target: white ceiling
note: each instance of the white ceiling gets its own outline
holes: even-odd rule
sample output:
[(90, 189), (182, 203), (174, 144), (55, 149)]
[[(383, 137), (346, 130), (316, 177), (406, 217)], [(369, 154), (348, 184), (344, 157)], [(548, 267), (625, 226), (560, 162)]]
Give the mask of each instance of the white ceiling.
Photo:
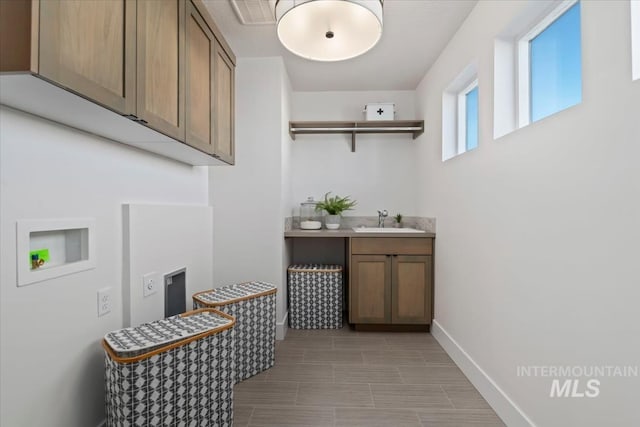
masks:
[(294, 91), (387, 90), (413, 90), (433, 63), (475, 5), (478, 0), (385, 0), (384, 5), (384, 31), (380, 42), (369, 52), (357, 58), (340, 62), (326, 63), (311, 61), (295, 56), (281, 46), (277, 38), (275, 25), (244, 25), (239, 22), (228, 0), (203, 0), (237, 57), (252, 57), (283, 56)]

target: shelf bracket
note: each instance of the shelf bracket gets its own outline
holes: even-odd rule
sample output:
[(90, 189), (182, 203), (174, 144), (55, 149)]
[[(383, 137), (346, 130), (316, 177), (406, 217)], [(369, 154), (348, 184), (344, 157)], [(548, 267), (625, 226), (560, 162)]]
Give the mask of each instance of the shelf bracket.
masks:
[(351, 135), (351, 152), (355, 152), (356, 150), (356, 133), (354, 130)]

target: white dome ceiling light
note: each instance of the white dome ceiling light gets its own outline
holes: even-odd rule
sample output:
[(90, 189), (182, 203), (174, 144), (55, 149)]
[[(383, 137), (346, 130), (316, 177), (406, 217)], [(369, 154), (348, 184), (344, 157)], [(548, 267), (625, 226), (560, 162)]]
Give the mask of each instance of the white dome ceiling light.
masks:
[(277, 34), (281, 42), (289, 51), (303, 58), (318, 61), (340, 61), (356, 57), (365, 53), (375, 46), (381, 38), (383, 26), (383, 0), (277, 0), (275, 7), (275, 14), (277, 21)]

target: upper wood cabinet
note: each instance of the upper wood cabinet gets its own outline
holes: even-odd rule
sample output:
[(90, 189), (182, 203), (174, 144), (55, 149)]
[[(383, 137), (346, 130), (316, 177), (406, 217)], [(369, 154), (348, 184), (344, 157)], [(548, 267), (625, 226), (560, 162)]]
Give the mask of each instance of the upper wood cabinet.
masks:
[(135, 74), (136, 4), (135, 0), (117, 0), (96, 2), (63, 0), (34, 2), (35, 7), (39, 5), (39, 74), (86, 97), (123, 114), (133, 114), (135, 110)]
[[(0, 71), (5, 90), (0, 95), (0, 102), (84, 130), (193, 164), (216, 164), (218, 160), (208, 160), (185, 145), (232, 165), (234, 160), (234, 83), (235, 57), (208, 13), (202, 0), (112, 0), (90, 1), (68, 0), (0, 0)], [(18, 85), (30, 85), (28, 79), (15, 77), (18, 72), (42, 78), (121, 115), (113, 118), (113, 124), (105, 125), (105, 114), (67, 96), (34, 82), (28, 90), (43, 96), (58, 95), (65, 108), (43, 110), (37, 99), (21, 99)], [(154, 130), (135, 129), (121, 121), (123, 116)]]
[(154, 129), (181, 141), (185, 141), (185, 111), (184, 107), (185, 97), (184, 72), (185, 38), (185, 0), (137, 0), (137, 107), (136, 116)]
[(191, 145), (216, 157), (229, 164), (234, 164), (234, 102), (235, 66), (225, 48), (214, 33), (206, 18), (190, 0), (187, 4), (186, 35), (186, 142)]
[(234, 163), (235, 146), (234, 139), (234, 88), (235, 84), (234, 71), (234, 65), (229, 56), (218, 42), (216, 43), (214, 56), (215, 88), (214, 98), (215, 106), (215, 147), (214, 154), (225, 162), (232, 164)]
[(187, 5), (186, 34), (186, 120), (187, 124), (186, 137), (187, 143), (210, 154), (214, 154), (214, 100), (213, 94), (214, 78), (214, 64), (213, 60), (215, 41), (214, 35), (200, 13), (190, 1)]

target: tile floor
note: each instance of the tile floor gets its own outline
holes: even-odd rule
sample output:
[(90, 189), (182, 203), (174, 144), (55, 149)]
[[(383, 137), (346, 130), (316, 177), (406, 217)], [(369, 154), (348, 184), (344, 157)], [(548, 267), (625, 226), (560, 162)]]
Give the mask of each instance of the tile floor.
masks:
[(504, 425), (494, 412), (429, 333), (388, 333), (354, 332), (346, 326), (339, 330), (289, 330), (285, 340), (276, 342), (276, 362), (274, 367), (237, 385), (234, 390), (234, 426), (404, 426), (491, 427)]

